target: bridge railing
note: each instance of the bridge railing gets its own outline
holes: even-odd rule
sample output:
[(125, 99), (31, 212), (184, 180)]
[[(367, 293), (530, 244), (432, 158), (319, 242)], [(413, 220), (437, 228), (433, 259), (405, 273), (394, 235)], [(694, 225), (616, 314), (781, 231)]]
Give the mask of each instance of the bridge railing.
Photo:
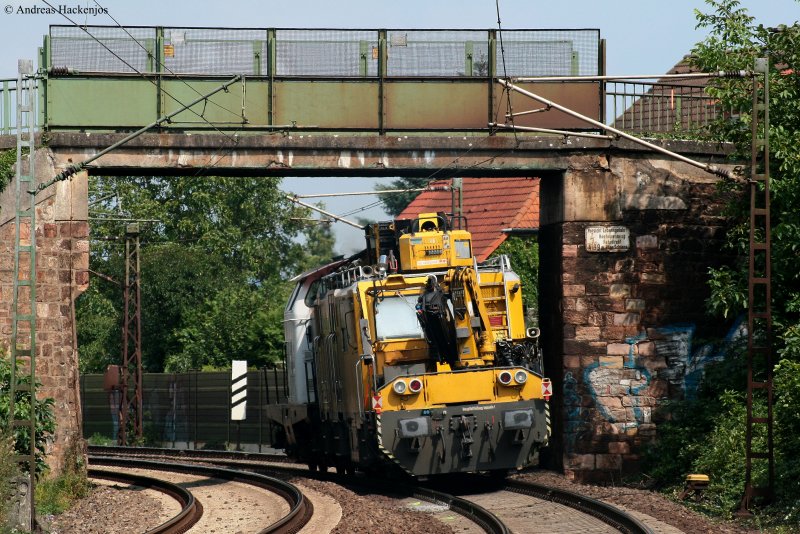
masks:
[(695, 135), (703, 135), (710, 124), (724, 113), (719, 101), (705, 92), (705, 78), (691, 84), (671, 83), (606, 82), (605, 91), (609, 113), (613, 119), (612, 126), (628, 132), (644, 135), (652, 134)]
[[(505, 122), (509, 96), (495, 79), (509, 77), (555, 77), (603, 75), (604, 45), (597, 30), (503, 30), (502, 37), (495, 30), (327, 29), (122, 27), (102, 26), (51, 26), (40, 53), (40, 67), (45, 76), (40, 85), (38, 125), (53, 131), (124, 131), (138, 128), (176, 110), (236, 74), (244, 74), (243, 82), (176, 116), (163, 130), (271, 131), (288, 129), (322, 131), (486, 131), (490, 122)], [(704, 84), (562, 81), (523, 83), (525, 88), (600, 121), (637, 134), (697, 135), (721, 114), (718, 103), (704, 92)], [(517, 116), (514, 122), (518, 126), (586, 130), (586, 124), (557, 110)], [(16, 80), (0, 80), (0, 126), (3, 135), (16, 132)], [(512, 93), (510, 106), (516, 113), (538, 107), (527, 98)]]
[[(588, 75), (601, 74), (602, 44), (598, 30), (503, 30), (501, 40), (496, 30), (481, 30), (204, 28), (77, 26), (52, 26), (42, 48), (41, 63), (47, 73), (45, 123), (52, 130), (123, 130), (142, 126), (211, 90), (235, 74), (244, 74), (244, 82), (176, 116), (164, 129), (282, 130), (287, 128), (326, 131), (487, 131), (489, 122), (503, 122), (508, 98), (494, 77)], [(595, 82), (537, 84), (537, 92), (597, 119), (603, 117), (602, 84)], [(521, 116), (515, 123), (526, 126), (586, 128), (583, 124), (559, 112)], [(512, 96), (514, 110), (531, 106), (524, 96)]]
[(397, 76), (427, 77), (592, 75), (600, 73), (600, 37), (597, 29), (557, 30), (503, 30), (501, 48), (496, 30), (404, 29), (373, 30), (365, 29), (323, 29), (128, 27), (54, 25), (45, 41), (47, 68), (66, 68), (85, 73), (128, 73), (193, 75), (302, 76), (364, 77)]

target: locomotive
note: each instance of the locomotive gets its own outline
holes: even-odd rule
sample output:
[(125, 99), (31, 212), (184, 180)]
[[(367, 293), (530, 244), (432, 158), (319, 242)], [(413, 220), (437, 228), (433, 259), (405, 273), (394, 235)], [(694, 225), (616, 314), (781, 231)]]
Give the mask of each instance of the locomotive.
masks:
[(525, 327), (520, 280), (504, 255), (480, 264), (473, 258), (470, 232), (453, 226), (466, 220), (428, 212), (415, 219), (376, 223), (365, 228), (367, 247), (363, 252), (299, 275), (284, 314), (288, 394), (287, 403), (269, 406), (269, 417), (281, 426), (287, 455), (314, 470), (335, 467), (339, 472), (374, 471), (393, 464), (412, 476), (423, 478), (440, 474), (489, 471), (503, 473), (537, 463), (539, 449), (548, 442), (550, 381), (543, 376), (537, 329)]

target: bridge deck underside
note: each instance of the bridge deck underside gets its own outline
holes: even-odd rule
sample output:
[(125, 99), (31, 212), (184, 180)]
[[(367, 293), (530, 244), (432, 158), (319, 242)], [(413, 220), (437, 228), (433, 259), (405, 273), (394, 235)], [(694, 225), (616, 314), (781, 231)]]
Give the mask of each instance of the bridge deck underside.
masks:
[[(551, 136), (473, 135), (434, 136), (416, 135), (366, 135), (296, 134), (284, 132), (270, 135), (186, 134), (167, 133), (143, 135), (92, 163), (87, 170), (94, 175), (186, 175), (199, 174), (227, 176), (447, 176), (527, 176), (604, 165), (596, 159), (611, 153), (645, 157), (651, 152), (625, 140), (611, 141), (587, 138)], [(82, 161), (123, 138), (123, 134), (47, 133), (44, 141), (52, 153), (56, 170)], [(704, 143), (670, 140), (668, 148), (703, 159), (724, 157), (723, 151)], [(0, 136), (0, 150), (13, 141), (12, 136)]]

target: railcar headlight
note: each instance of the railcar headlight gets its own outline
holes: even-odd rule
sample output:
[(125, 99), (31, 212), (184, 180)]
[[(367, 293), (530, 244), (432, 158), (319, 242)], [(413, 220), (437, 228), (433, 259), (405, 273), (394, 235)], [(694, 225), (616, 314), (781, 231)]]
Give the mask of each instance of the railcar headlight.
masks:
[(498, 375), (498, 380), (501, 384), (506, 386), (510, 384), (512, 380), (512, 375), (509, 371), (505, 370), (501, 371)]
[(517, 370), (514, 375), (514, 379), (516, 383), (521, 385), (525, 383), (526, 382), (528, 378), (528, 374), (523, 370)]
[(404, 380), (396, 380), (394, 384), (393, 385), (393, 389), (396, 394), (401, 395), (405, 394), (407, 390), (408, 386)]
[(422, 390), (423, 384), (421, 380), (417, 378), (414, 378), (410, 380), (409, 385), (409, 391), (414, 394), (418, 393)]

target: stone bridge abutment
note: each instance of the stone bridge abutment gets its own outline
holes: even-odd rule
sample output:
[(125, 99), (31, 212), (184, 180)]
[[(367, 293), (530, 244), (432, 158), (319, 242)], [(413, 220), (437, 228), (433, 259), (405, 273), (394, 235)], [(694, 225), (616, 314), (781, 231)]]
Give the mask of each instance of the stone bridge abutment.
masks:
[[(445, 136), (294, 134), (284, 132), (272, 135), (146, 134), (95, 162), (87, 172), (98, 175), (133, 175), (376, 176), (513, 176), (541, 177), (540, 224), (541, 289), (540, 315), (547, 371), (555, 384), (551, 461), (576, 479), (608, 479), (636, 469), (645, 444), (655, 437), (659, 422), (658, 409), (665, 401), (693, 394), (705, 365), (722, 355), (713, 347), (697, 347), (697, 337), (723, 336), (728, 326), (711, 325), (704, 316), (707, 269), (724, 261), (720, 254), (726, 226), (714, 176), (628, 142), (578, 138), (457, 135)], [(53, 453), (58, 454), (65, 436), (78, 435), (80, 428), (73, 299), (88, 286), (88, 241), (85, 173), (42, 194), (38, 216), (39, 255), (37, 270), (39, 337), (39, 373), (43, 380), (42, 395), (55, 396), (60, 427)], [(37, 174), (47, 179), (69, 164), (79, 162), (122, 137), (118, 134), (53, 133), (37, 157)], [(1, 342), (9, 339), (13, 232), (11, 186), (3, 195), (3, 211), (0, 219)], [(689, 142), (667, 142), (668, 148), (705, 162), (723, 163), (727, 156), (721, 147)]]
[[(58, 183), (37, 195), (36, 214), (36, 313), (37, 325), (36, 354), (37, 378), (41, 383), (36, 398), (53, 397), (57, 426), (54, 438), (48, 447), (50, 468), (57, 473), (62, 469), (68, 452), (82, 443), (81, 407), (79, 393), (78, 356), (74, 301), (89, 285), (89, 243), (87, 174), (82, 172), (68, 182)], [(15, 234), (15, 184), (13, 179), (0, 194), (0, 346), (7, 350), (11, 341)], [(36, 151), (35, 171), (37, 184), (47, 182), (63, 169), (51, 149), (41, 148)], [(23, 227), (20, 234), (25, 237), (31, 229)]]

